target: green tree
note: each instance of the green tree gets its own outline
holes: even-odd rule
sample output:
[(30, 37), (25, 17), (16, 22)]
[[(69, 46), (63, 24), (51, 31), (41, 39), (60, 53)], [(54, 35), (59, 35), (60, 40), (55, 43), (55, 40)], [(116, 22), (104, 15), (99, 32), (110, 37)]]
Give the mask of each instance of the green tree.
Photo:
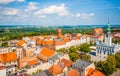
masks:
[(116, 66), (116, 60), (114, 55), (109, 55), (107, 58), (106, 62), (107, 62), (115, 66)]
[(80, 51), (86, 53), (90, 52), (91, 50), (89, 44), (85, 43), (84, 43), (80, 45), (79, 50)]
[(76, 53), (77, 52), (77, 48), (75, 46), (71, 46), (69, 49), (69, 53), (75, 52)]
[(90, 61), (91, 57), (90, 55), (85, 54), (81, 56), (81, 59), (86, 61)]
[(104, 66), (102, 71), (103, 71), (104, 74), (106, 74), (106, 76), (108, 76), (117, 70), (115, 66), (108, 62), (105, 62)]
[(99, 61), (95, 63), (96, 69), (102, 71), (104, 66), (105, 61), (104, 63), (104, 61)]
[(69, 53), (70, 60), (75, 61), (80, 57), (76, 54), (78, 53), (71, 52), (73, 53)]
[(65, 53), (66, 51), (66, 49), (64, 48), (60, 48), (62, 49), (57, 50), (57, 52), (61, 52)]
[(116, 67), (119, 68), (120, 68), (120, 52), (117, 52), (115, 55), (116, 63)]
[(2, 42), (1, 45), (1, 47), (8, 47), (8, 42)]
[(107, 76), (108, 76), (117, 70), (113, 62), (112, 64), (110, 60), (109, 62), (109, 58), (110, 58), (109, 56), (108, 60), (104, 61), (98, 61), (95, 65), (97, 70), (99, 70), (105, 74)]

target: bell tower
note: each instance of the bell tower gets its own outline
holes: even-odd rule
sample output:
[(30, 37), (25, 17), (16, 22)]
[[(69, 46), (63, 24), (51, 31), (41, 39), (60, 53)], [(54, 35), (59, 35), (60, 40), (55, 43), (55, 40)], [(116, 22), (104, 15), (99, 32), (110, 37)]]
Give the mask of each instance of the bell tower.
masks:
[(111, 30), (109, 20), (108, 18), (108, 23), (107, 30), (105, 38), (105, 44), (109, 45), (110, 47), (112, 43), (111, 33)]
[(62, 34), (62, 29), (60, 28), (57, 29), (57, 34), (58, 38), (62, 38), (63, 37)]

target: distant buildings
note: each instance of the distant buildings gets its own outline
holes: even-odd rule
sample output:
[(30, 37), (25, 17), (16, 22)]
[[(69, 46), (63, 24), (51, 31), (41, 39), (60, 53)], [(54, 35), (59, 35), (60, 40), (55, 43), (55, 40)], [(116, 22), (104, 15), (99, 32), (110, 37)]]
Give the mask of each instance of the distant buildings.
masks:
[(103, 43), (100, 39), (97, 43), (96, 48), (96, 56), (103, 57), (105, 58), (106, 57), (111, 54), (115, 54), (116, 52), (120, 51), (120, 45), (112, 44), (112, 42), (111, 31), (109, 22), (108, 21), (108, 25), (107, 32), (105, 37), (105, 41)]
[[(62, 35), (62, 29), (58, 29), (57, 31), (57, 35), (41, 36), (25, 37), (24, 36), (22, 40), (14, 40), (8, 41), (9, 47), (5, 48), (0, 48), (0, 66), (3, 66), (5, 67), (1, 69), (1, 67), (0, 68), (0, 73), (3, 71), (10, 75), (15, 73), (16, 72), (20, 75), (16, 75), (19, 76), (23, 74), (23, 75), (27, 73), (27, 74), (31, 74), (38, 71), (42, 70), (42, 72), (36, 75), (38, 75), (38, 76), (43, 74), (44, 75), (51, 75), (62, 76), (60, 75), (73, 76), (71, 75), (77, 76), (81, 75), (85, 76), (87, 75), (86, 68), (91, 68), (95, 69), (93, 63), (86, 62), (81, 60), (79, 60), (76, 62), (75, 63), (70, 61), (70, 59), (67, 53), (63, 53), (57, 52), (55, 51), (62, 48), (69, 48), (70, 46), (79, 45), (85, 43), (89, 43), (90, 41), (90, 35), (86, 34), (84, 35), (75, 33), (71, 34), (68, 34)], [(25, 72), (20, 72), (23, 71)], [(82, 69), (82, 73), (81, 71)]]
[(103, 41), (104, 39), (104, 33), (102, 28), (96, 28), (94, 29), (93, 29), (91, 38), (92, 39), (90, 40), (95, 42), (99, 40)]

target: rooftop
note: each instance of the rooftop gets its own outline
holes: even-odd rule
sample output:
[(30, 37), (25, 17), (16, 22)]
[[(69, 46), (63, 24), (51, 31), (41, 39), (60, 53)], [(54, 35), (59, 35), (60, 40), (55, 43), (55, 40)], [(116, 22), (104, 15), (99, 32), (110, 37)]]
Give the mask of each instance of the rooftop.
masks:
[(47, 61), (48, 59), (48, 58), (52, 57), (55, 53), (55, 51), (48, 48), (43, 47), (43, 49), (42, 47), (38, 57), (39, 58), (42, 60)]
[(32, 66), (38, 63), (38, 60), (37, 59), (33, 59), (35, 60), (28, 61), (28, 65), (31, 66)]
[(72, 65), (72, 62), (69, 60), (63, 58), (61, 61), (61, 63), (64, 63), (64, 66), (68, 66)]
[(87, 76), (106, 76), (101, 72), (92, 68), (90, 68), (89, 67)]
[(0, 70), (3, 70), (5, 68), (2, 66), (0, 66)]
[(64, 68), (60, 67), (60, 65), (55, 65), (51, 66), (48, 70), (52, 75), (55, 75), (61, 73), (63, 69)]
[(27, 42), (25, 40), (21, 40), (16, 44), (19, 46), (21, 46), (25, 43)]
[(83, 69), (83, 70), (91, 64), (93, 63), (86, 61), (82, 60), (78, 60), (75, 64), (77, 68)]
[(69, 71), (68, 72), (68, 76), (79, 76), (79, 74), (77, 70), (73, 69)]
[(6, 53), (0, 54), (0, 61), (3, 63), (5, 63), (17, 60), (16, 52), (8, 52), (10, 53)]

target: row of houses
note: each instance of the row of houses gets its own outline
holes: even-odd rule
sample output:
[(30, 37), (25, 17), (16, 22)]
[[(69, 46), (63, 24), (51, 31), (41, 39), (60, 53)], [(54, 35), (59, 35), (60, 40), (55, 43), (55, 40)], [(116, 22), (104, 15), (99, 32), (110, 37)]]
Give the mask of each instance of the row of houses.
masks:
[[(69, 58), (68, 54), (59, 53), (54, 50), (56, 50), (62, 48), (66, 48), (72, 46), (90, 42), (90, 36), (86, 34), (85, 35), (77, 34), (65, 34), (64, 36), (60, 33), (63, 31), (59, 30), (58, 31), (58, 35), (42, 36), (25, 37), (24, 36), (22, 40), (14, 40), (8, 41), (9, 47), (5, 48), (0, 48), (0, 66), (5, 68), (2, 69), (7, 69), (3, 71), (7, 71), (4, 73), (11, 75), (17, 72), (17, 73), (21, 73), (21, 71), (23, 71), (28, 74), (32, 74), (34, 72), (41, 70), (47, 70), (49, 74), (55, 74), (50, 71), (53, 69), (54, 69), (54, 66), (62, 70), (59, 71), (66, 75), (72, 70), (68, 69), (67, 72), (63, 72), (63, 70), (69, 66), (65, 66), (62, 62), (63, 59), (67, 59), (69, 62)], [(58, 75), (58, 76), (62, 73), (57, 73)], [(72, 67), (73, 71), (76, 71), (73, 69)], [(73, 64), (70, 65), (73, 66)], [(5, 75), (6, 74), (2, 75), (5, 76)], [(87, 74), (83, 75), (86, 76), (86, 75)], [(95, 69), (94, 67), (93, 69)]]

